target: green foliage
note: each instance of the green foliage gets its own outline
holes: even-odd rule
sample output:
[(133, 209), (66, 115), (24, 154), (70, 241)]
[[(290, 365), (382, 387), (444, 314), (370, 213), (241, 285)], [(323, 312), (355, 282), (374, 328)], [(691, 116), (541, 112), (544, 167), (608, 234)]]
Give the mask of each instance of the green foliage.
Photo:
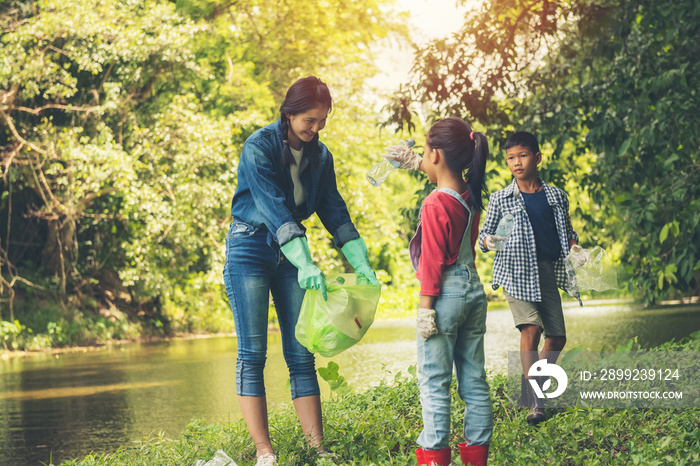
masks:
[[(623, 261), (631, 278), (629, 289), (641, 294), (645, 301), (652, 302), (664, 296), (694, 293), (699, 283), (693, 269), (700, 258), (698, 225), (700, 168), (699, 142), (697, 130), (698, 115), (692, 102), (696, 100), (699, 68), (693, 58), (699, 52), (697, 23), (700, 13), (693, 2), (633, 2), (614, 7), (602, 3), (581, 7), (585, 20), (596, 26), (591, 30), (583, 28), (560, 44), (558, 59), (536, 76), (538, 84), (532, 104), (536, 111), (531, 113), (533, 119), (538, 118), (551, 135), (556, 127), (568, 129), (560, 136), (576, 139), (578, 148), (592, 150), (598, 155), (590, 175), (585, 178), (591, 197), (600, 207), (607, 238), (624, 244)], [(541, 92), (546, 88), (548, 97), (562, 105), (548, 116), (545, 111), (554, 109)], [(593, 21), (595, 10), (607, 9), (606, 20)]]
[(328, 383), (333, 393), (337, 393), (339, 395), (346, 395), (352, 393), (352, 389), (343, 376), (339, 374), (339, 368), (338, 364), (330, 360), (327, 367), (320, 367), (316, 369), (320, 377)]
[(17, 336), (22, 332), (23, 327), (18, 320), (13, 321), (15, 322), (0, 321), (0, 339), (5, 349), (17, 349), (18, 345), (16, 340)]
[[(44, 301), (28, 297), (21, 301), (16, 308), (17, 320), (13, 323), (5, 321), (0, 322), (2, 328), (14, 327), (11, 338), (12, 349), (32, 351), (44, 350), (50, 348), (63, 348), (73, 346), (96, 345), (106, 344), (115, 340), (133, 340), (139, 337), (143, 329), (143, 325), (128, 318), (127, 314), (114, 307), (97, 307), (96, 312), (83, 311), (73, 307), (64, 308)], [(8, 334), (0, 333), (0, 337), (10, 338)], [(42, 312), (36, 312), (37, 307), (41, 307)]]
[[(420, 289), (418, 281), (413, 278), (412, 283), (406, 284), (399, 284), (383, 287), (377, 310), (375, 320), (378, 321), (397, 318), (415, 317), (418, 307)], [(407, 264), (407, 268), (411, 271), (413, 270), (411, 266)]]
[[(334, 97), (342, 103), (337, 104), (322, 135), (322, 140), (333, 153), (338, 189), (345, 199), (353, 221), (367, 245), (371, 264), (377, 272), (379, 281), (391, 285), (401, 285), (414, 281), (406, 243), (414, 231), (403, 211), (418, 205), (419, 201), (413, 193), (421, 186), (405, 173), (394, 173), (384, 184), (377, 188), (370, 186), (364, 174), (379, 161), (385, 148), (399, 139), (400, 135), (380, 133), (376, 128), (377, 120), (368, 109), (372, 107), (369, 99), (350, 95), (342, 92)], [(305, 223), (309, 230), (307, 234), (314, 258), (321, 264), (324, 271), (352, 272), (352, 268), (321, 224), (319, 218), (314, 216)]]
[[(0, 144), (7, 171), (11, 170), (13, 176), (3, 178), (3, 188), (8, 194), (2, 212), (8, 226), (4, 234), (3, 281), (9, 284), (37, 270), (43, 272), (38, 280), (62, 295), (97, 291), (107, 275), (120, 271), (128, 283), (130, 269), (138, 267), (142, 254), (129, 248), (139, 242), (152, 240), (129, 224), (129, 220), (148, 221), (148, 216), (140, 215), (144, 207), (156, 205), (164, 183), (141, 175), (155, 171), (142, 154), (130, 147), (128, 136), (138, 128), (144, 114), (149, 119), (159, 92), (165, 93), (169, 85), (163, 71), (180, 68), (192, 71), (195, 67), (189, 47), (199, 28), (175, 15), (173, 7), (161, 2), (37, 2), (26, 18), (10, 18), (11, 14), (23, 9), (11, 10), (2, 18), (8, 23), (0, 42), (4, 59), (0, 72), (0, 88), (2, 95)], [(147, 275), (143, 279), (146, 299), (158, 280)], [(40, 226), (28, 237), (26, 217)], [(32, 247), (23, 251), (19, 246), (29, 240)]]
[[(700, 461), (700, 430), (698, 426), (698, 408), (680, 410), (660, 409), (571, 409), (555, 413), (536, 429), (525, 422), (526, 410), (514, 408), (508, 397), (507, 376), (497, 375), (489, 377), (494, 414), (494, 435), (488, 463), (523, 465), (546, 463), (559, 465), (696, 464)], [(398, 373), (365, 392), (345, 395), (323, 403), (325, 448), (334, 454), (333, 464), (354, 465), (415, 465), (416, 440), (422, 428), (421, 411), (415, 369), (411, 368), (408, 375)], [(146, 464), (192, 464), (198, 459), (210, 460), (217, 449), (222, 449), (240, 466), (254, 465), (255, 448), (242, 421), (208, 425), (199, 420), (191, 422), (179, 438), (171, 439), (154, 436), (111, 454), (91, 455), (83, 459), (64, 462), (63, 466), (127, 465)], [(270, 413), (270, 427), (273, 443), (282, 464), (311, 466), (328, 464), (307, 447), (291, 403)], [(459, 399), (456, 382), (451, 385), (452, 413), (451, 445), (453, 449), (453, 464), (460, 464), (455, 443), (462, 442), (464, 405)], [(700, 351), (700, 334), (683, 342), (669, 342), (655, 349), (661, 351)]]
[[(291, 82), (308, 74), (320, 75), (334, 89), (359, 90), (366, 79), (376, 73), (372, 60), (371, 46), (377, 42), (399, 34), (405, 36), (407, 32), (404, 24), (407, 14), (396, 12), (389, 1), (367, 0), (352, 2), (340, 0), (328, 0), (312, 8), (299, 8), (298, 3), (288, 0), (273, 2), (246, 0), (233, 3), (225, 0), (177, 0), (177, 8), (189, 17), (205, 21), (212, 31), (202, 38), (199, 49), (200, 63), (210, 72), (225, 79), (205, 83), (207, 91), (211, 92), (211, 101), (219, 111), (233, 109), (242, 95), (256, 99), (257, 89), (267, 88), (273, 106), (278, 106)], [(253, 85), (252, 92), (245, 85)]]
[(498, 166), (489, 165), (489, 190), (500, 189), (503, 171), (500, 149), (506, 134), (515, 130), (529, 130), (538, 134), (546, 163), (542, 165), (541, 177), (569, 192), (575, 225), (585, 246), (600, 245), (618, 257), (629, 277), (629, 290), (649, 304), (659, 299), (696, 293), (700, 285), (700, 227), (700, 161), (697, 102), (700, 66), (695, 58), (700, 51), (699, 9), (694, 1), (626, 2), (574, 0), (568, 2), (489, 0), (468, 10), (463, 28), (452, 38), (434, 41), (416, 52), (416, 85), (402, 89), (389, 107), (394, 123), (407, 124), (406, 114), (398, 111), (415, 101), (428, 107), (430, 119), (457, 114), (487, 127)]
[(170, 323), (172, 331), (176, 333), (234, 333), (233, 317), (223, 289), (220, 287), (212, 286), (220, 277), (212, 271), (206, 273), (192, 274), (186, 283), (179, 283), (173, 287), (173, 291), (165, 300), (163, 304), (163, 314)]
[[(335, 155), (340, 187), (385, 282), (400, 282), (407, 274), (402, 219), (392, 216), (397, 198), (401, 207), (410, 201), (395, 186), (388, 197), (378, 191), (365, 195), (364, 173), (388, 141), (380, 140), (371, 106), (357, 96), (365, 80), (373, 74), (371, 45), (406, 33), (403, 14), (395, 14), (389, 1), (330, 2), (318, 8), (301, 8), (293, 2), (194, 0), (79, 1), (73, 0), (10, 1), (4, 2), (0, 18), (0, 147), (3, 166), (0, 205), (0, 298), (11, 305), (0, 317), (13, 321), (14, 305), (34, 293), (46, 301), (59, 303), (98, 327), (68, 330), (79, 321), (63, 314), (51, 319), (53, 332), (45, 335), (46, 321), (35, 329), (47, 338), (25, 342), (31, 345), (86, 343), (112, 333), (107, 322), (102, 332), (95, 312), (100, 306), (125, 310), (127, 320), (143, 322), (145, 331), (163, 333), (231, 330), (231, 316), (221, 284), (223, 240), (230, 220), (229, 205), (236, 183), (236, 164), (243, 142), (253, 131), (277, 118), (277, 108), (287, 87), (298, 77), (316, 73), (330, 84), (337, 105), (324, 140)], [(325, 271), (349, 268), (316, 218), (308, 222), (313, 253)]]
[(61, 466), (132, 465), (140, 464), (159, 465), (174, 464), (191, 465), (198, 459), (211, 459), (218, 449), (222, 449), (228, 452), (238, 460), (242, 454), (255, 457), (255, 448), (247, 442), (245, 428), (242, 424), (206, 425), (200, 420), (193, 420), (184, 430), (179, 440), (174, 440), (159, 434), (144, 438), (142, 442), (137, 442), (135, 447), (125, 448), (113, 454), (92, 454), (83, 459), (61, 462)]

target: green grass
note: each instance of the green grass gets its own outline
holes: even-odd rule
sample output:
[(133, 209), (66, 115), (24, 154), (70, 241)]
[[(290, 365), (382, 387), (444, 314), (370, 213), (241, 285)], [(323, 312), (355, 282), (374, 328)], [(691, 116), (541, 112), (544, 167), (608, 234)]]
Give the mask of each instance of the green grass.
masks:
[[(534, 464), (563, 465), (683, 465), (700, 464), (700, 408), (679, 410), (653, 409), (570, 409), (556, 413), (537, 428), (526, 425), (524, 409), (514, 409), (507, 398), (506, 376), (497, 375), (489, 378), (494, 409), (495, 425), (489, 460), (491, 465), (529, 465)], [(273, 442), (283, 465), (415, 465), (415, 441), (422, 427), (418, 390), (413, 369), (409, 374), (391, 374), (379, 385), (360, 393), (347, 392), (342, 376), (337, 375), (334, 394), (324, 405), (325, 447), (335, 455), (334, 463), (319, 459), (307, 448), (292, 407), (288, 405), (270, 414), (270, 426)], [(255, 450), (242, 421), (207, 425), (198, 419), (191, 422), (179, 438), (150, 437), (112, 454), (92, 455), (80, 460), (64, 462), (61, 466), (116, 465), (191, 465), (198, 459), (210, 460), (217, 449), (222, 449), (241, 466), (253, 465), (255, 461)], [(462, 402), (453, 401), (452, 422), (453, 465), (461, 465), (456, 448), (456, 443), (464, 441), (461, 436)], [(667, 351), (700, 351), (700, 335), (696, 332), (695, 339), (668, 343), (656, 349)], [(457, 400), (456, 387), (453, 383), (452, 392), (453, 400)]]

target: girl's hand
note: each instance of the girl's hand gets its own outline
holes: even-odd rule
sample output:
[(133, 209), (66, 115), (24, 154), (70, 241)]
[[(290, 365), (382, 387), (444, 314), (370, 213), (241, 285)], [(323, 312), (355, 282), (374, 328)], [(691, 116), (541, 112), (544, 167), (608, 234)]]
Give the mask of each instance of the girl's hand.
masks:
[(391, 161), (399, 162), (400, 164), (398, 168), (405, 169), (415, 170), (419, 168), (422, 157), (415, 153), (405, 141), (401, 140), (399, 144), (390, 146), (385, 149), (388, 152), (381, 156)]
[(435, 317), (436, 313), (434, 309), (419, 308), (417, 318), (417, 328), (418, 332), (423, 340), (424, 342), (433, 335), (437, 334), (438, 330), (435, 321)]

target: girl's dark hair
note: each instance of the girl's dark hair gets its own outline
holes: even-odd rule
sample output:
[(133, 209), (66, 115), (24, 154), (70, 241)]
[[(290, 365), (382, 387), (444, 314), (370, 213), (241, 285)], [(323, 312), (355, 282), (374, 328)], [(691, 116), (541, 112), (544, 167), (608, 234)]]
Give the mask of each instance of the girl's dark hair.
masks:
[(486, 161), (489, 154), (487, 138), (481, 133), (473, 132), (470, 126), (463, 120), (459, 118), (446, 118), (433, 125), (428, 132), (425, 142), (433, 149), (441, 149), (448, 167), (452, 172), (461, 174), (467, 169), (466, 178), (471, 205), (479, 211), (483, 210), (483, 204), (482, 193), (485, 193), (485, 175)]
[[(280, 107), (280, 110), (284, 143), (282, 155), (282, 161), (285, 167), (296, 163), (289, 148), (288, 143), (289, 120), (286, 116), (287, 113), (294, 115), (305, 112), (320, 106), (324, 106), (331, 110), (333, 101), (328, 88), (326, 84), (314, 75), (299, 79), (288, 89), (285, 98)], [(318, 162), (319, 146), (318, 144), (319, 136), (317, 132), (312, 141), (304, 144), (304, 155), (309, 158), (309, 162), (315, 166)]]
[(506, 150), (519, 145), (527, 148), (531, 150), (532, 154), (535, 155), (540, 152), (539, 145), (537, 140), (535, 136), (531, 133), (524, 131), (520, 131), (512, 134), (507, 140), (505, 146)]

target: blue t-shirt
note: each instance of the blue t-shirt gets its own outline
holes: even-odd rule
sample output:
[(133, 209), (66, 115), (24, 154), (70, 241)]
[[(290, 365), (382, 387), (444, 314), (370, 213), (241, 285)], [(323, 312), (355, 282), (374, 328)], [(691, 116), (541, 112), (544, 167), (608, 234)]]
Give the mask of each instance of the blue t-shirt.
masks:
[(559, 258), (561, 251), (553, 210), (547, 200), (544, 190), (533, 193), (525, 193), (521, 191), (526, 206), (526, 210), (534, 233), (537, 256), (538, 260), (547, 260), (554, 261)]

